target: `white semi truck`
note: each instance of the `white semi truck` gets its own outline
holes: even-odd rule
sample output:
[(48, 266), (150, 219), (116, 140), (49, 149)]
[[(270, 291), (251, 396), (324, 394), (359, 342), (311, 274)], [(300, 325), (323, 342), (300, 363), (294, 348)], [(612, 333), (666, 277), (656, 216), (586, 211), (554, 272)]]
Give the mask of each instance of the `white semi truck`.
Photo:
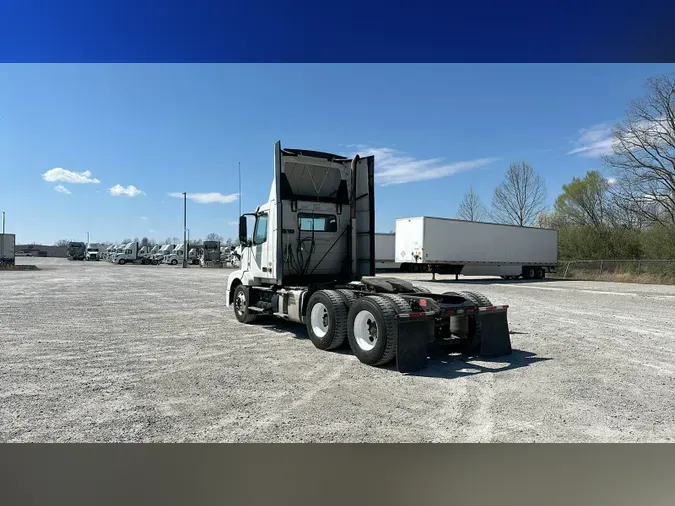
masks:
[(86, 261), (99, 261), (100, 259), (100, 251), (98, 246), (93, 245), (89, 244), (86, 249), (85, 258)]
[(183, 260), (184, 244), (180, 244), (165, 255), (163, 259), (163, 263), (170, 265), (182, 264)]
[(154, 260), (156, 260), (158, 264), (159, 263), (163, 263), (164, 260), (166, 256), (171, 254), (174, 249), (176, 248), (176, 244), (167, 244), (162, 246), (159, 250), (159, 252), (155, 254)]
[(539, 279), (544, 278), (547, 272), (554, 272), (558, 262), (558, 234), (556, 230), (540, 228), (467, 221), (453, 219), (423, 216), (396, 219), (395, 246), (396, 262), (404, 272), (426, 272), (473, 276), (500, 276), (506, 279)]
[[(333, 154), (306, 150), (282, 148), (278, 141), (274, 149), (274, 176), (268, 201), (240, 218), (241, 266), (227, 277), (226, 306), (231, 306), (239, 322), (251, 324), (262, 315), (272, 315), (305, 325), (310, 339), (316, 348), (323, 350), (337, 349), (347, 342), (357, 358), (364, 364), (379, 366), (395, 361), (398, 372), (410, 372), (423, 368), (427, 360), (427, 346), (431, 342), (459, 344), (466, 352), (486, 356), (497, 356), (511, 353), (506, 306), (495, 306), (483, 295), (473, 292), (449, 292), (435, 295), (402, 279), (375, 276), (375, 243), (374, 156), (347, 158)], [(252, 237), (248, 236), (248, 218), (253, 222)]]
[(153, 263), (153, 260), (150, 258), (148, 246), (143, 246), (139, 248), (139, 244), (136, 242), (132, 242), (125, 245), (123, 251), (116, 254), (113, 260), (113, 263), (121, 265), (128, 263), (135, 263), (145, 265)]

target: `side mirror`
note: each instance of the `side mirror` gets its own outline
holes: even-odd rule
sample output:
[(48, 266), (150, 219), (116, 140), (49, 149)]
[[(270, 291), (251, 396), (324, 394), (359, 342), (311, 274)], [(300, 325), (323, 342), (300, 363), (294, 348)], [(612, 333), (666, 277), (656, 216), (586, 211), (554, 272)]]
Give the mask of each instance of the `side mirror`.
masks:
[(247, 243), (247, 221), (246, 216), (240, 216), (239, 223), (239, 239), (240, 243), (245, 244)]

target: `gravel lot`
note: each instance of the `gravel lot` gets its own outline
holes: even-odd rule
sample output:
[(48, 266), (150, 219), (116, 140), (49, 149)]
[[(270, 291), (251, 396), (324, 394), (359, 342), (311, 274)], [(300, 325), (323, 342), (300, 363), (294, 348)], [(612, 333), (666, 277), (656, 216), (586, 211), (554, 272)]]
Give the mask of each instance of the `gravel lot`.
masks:
[(349, 352), (321, 352), (310, 343), (302, 327), (274, 319), (250, 326), (239, 324), (223, 301), (228, 270), (150, 266), (116, 266), (103, 262), (88, 263), (46, 258), (19, 258), (19, 262), (40, 265), (41, 271), (0, 272), (0, 440), (4, 442), (103, 441), (167, 441), (476, 442), (604, 442), (673, 441), (675, 437), (675, 287), (575, 281), (514, 282), (468, 279), (429, 282), (429, 276), (405, 276), (438, 292), (463, 289), (484, 292), (494, 303), (508, 303), (514, 353), (507, 361), (466, 361), (457, 355), (432, 357), (429, 368), (416, 375), (402, 375), (391, 369), (377, 369), (360, 364)]

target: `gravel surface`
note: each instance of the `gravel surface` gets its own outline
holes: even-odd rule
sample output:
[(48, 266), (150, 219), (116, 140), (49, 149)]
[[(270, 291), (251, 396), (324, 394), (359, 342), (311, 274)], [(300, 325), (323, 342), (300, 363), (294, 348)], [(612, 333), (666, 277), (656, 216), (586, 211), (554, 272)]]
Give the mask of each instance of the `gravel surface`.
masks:
[(19, 258), (19, 262), (39, 265), (40, 271), (0, 272), (0, 440), (4, 442), (103, 441), (168, 441), (475, 442), (654, 442), (675, 440), (675, 287), (575, 281), (515, 281), (464, 279), (429, 282), (429, 276), (404, 275), (435, 291), (470, 290), (482, 292), (495, 303), (508, 305), (514, 355), (499, 361), (464, 361), (459, 355), (433, 356), (427, 369), (415, 375), (401, 375), (394, 370), (362, 366), (350, 352), (322, 352), (310, 343), (302, 326), (273, 319), (250, 326), (239, 324), (225, 304), (224, 289), (229, 270), (75, 262), (48, 258)]

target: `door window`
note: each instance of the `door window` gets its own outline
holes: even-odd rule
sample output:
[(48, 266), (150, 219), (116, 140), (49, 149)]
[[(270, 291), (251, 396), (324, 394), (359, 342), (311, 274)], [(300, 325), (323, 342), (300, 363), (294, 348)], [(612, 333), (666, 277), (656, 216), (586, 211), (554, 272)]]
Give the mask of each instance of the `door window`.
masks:
[(268, 214), (262, 214), (257, 217), (254, 234), (253, 241), (254, 244), (261, 244), (265, 242), (267, 238), (268, 218)]

